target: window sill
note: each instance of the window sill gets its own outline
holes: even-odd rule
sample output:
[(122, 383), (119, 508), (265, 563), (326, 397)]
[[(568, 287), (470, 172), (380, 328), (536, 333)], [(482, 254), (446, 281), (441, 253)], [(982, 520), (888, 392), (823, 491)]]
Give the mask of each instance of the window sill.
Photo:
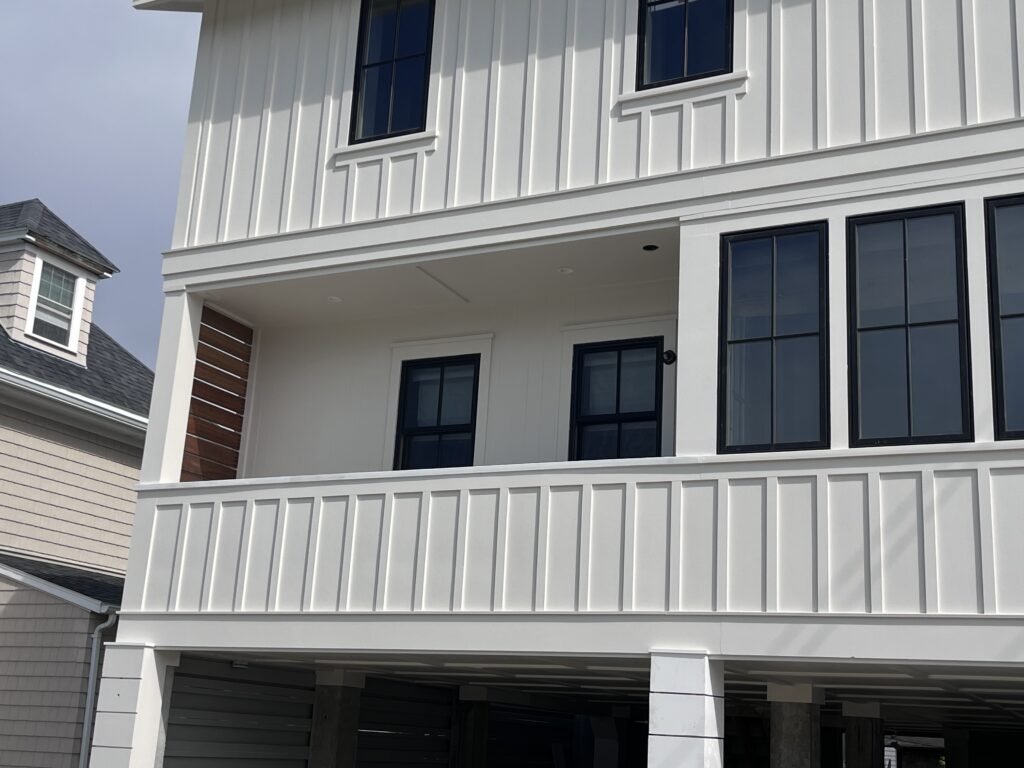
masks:
[(742, 70), (735, 72), (653, 88), (620, 94), (616, 102), (623, 115), (634, 114), (647, 109), (680, 104), (694, 96), (715, 96), (732, 94), (739, 95), (745, 94), (749, 75), (748, 71)]
[(332, 154), (332, 162), (336, 165), (348, 161), (368, 157), (380, 156), (400, 151), (423, 149), (429, 153), (436, 149), (439, 133), (435, 130), (392, 137), (335, 148)]
[(64, 345), (42, 336), (36, 334), (32, 332), (25, 332), (25, 337), (38, 344), (77, 356), (77, 345)]

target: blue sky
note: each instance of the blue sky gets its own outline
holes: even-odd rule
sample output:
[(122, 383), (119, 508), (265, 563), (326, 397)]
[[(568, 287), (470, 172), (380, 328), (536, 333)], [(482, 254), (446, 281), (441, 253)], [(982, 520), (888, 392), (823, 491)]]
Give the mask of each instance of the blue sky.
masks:
[(156, 355), (162, 299), (160, 272), (161, 253), (169, 248), (199, 26), (199, 14), (133, 11), (130, 0), (2, 0), (0, 19), (5, 41), (0, 46), (0, 72), (4, 72), (0, 93), (5, 107), (0, 118), (0, 203), (39, 197), (119, 267), (122, 273), (100, 283), (96, 306), (96, 322), (152, 368)]

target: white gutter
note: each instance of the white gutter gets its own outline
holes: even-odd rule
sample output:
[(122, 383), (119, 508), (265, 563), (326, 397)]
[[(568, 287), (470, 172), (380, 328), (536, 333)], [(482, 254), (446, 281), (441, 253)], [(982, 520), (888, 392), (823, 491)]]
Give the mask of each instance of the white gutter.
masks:
[(91, 743), (95, 717), (97, 684), (100, 666), (99, 659), (102, 646), (102, 635), (105, 630), (111, 628), (116, 622), (118, 617), (116, 608), (106, 607), (108, 618), (97, 626), (92, 635), (92, 643), (89, 670), (88, 682), (79, 759), (79, 768), (88, 768), (90, 760)]
[(111, 420), (144, 432), (148, 424), (148, 418), (44, 382), (4, 368), (0, 368), (0, 382), (14, 387)]

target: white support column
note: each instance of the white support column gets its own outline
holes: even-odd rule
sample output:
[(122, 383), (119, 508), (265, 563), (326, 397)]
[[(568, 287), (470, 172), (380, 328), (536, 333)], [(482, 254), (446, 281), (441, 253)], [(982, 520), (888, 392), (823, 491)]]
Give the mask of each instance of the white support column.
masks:
[(116, 643), (107, 646), (103, 664), (103, 675), (99, 690), (93, 744), (89, 766), (93, 768), (157, 768), (162, 765), (173, 670), (179, 664), (179, 654), (157, 650), (149, 646)]
[(722, 662), (712, 660), (704, 653), (653, 652), (651, 661), (648, 768), (722, 768), (724, 757), (724, 674)]
[(720, 239), (717, 231), (708, 231), (707, 225), (686, 225), (680, 229), (677, 353), (676, 420), (676, 456), (704, 456), (717, 454), (718, 374), (720, 251)]
[(194, 372), (203, 301), (181, 290), (165, 295), (158, 353), (145, 448), (140, 475), (141, 483), (177, 482), (180, 476)]

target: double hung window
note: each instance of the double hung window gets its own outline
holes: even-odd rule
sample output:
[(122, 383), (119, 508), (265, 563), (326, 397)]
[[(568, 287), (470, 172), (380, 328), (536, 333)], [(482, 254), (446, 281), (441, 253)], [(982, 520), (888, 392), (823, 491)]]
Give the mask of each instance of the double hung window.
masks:
[(637, 88), (643, 89), (732, 72), (732, 26), (733, 0), (639, 0), (639, 26)]
[(997, 439), (1024, 439), (1024, 196), (989, 201), (987, 212), (991, 323), (993, 347), (996, 435)]
[(826, 232), (824, 223), (769, 231), (762, 231), (725, 236), (722, 246), (722, 281), (719, 383), (719, 449), (721, 453), (827, 447), (828, 433)]
[(46, 262), (41, 262), (42, 266), (32, 328), (32, 333), (62, 346), (67, 346), (70, 342), (77, 277)]
[(972, 439), (962, 206), (957, 205), (854, 218), (848, 224), (850, 347), (851, 445), (855, 446), (956, 441)]
[(405, 361), (402, 368), (395, 457), (395, 469), (418, 469), (469, 466), (473, 464), (476, 426), (477, 393), (479, 377), (480, 355)]
[(661, 442), (662, 360), (663, 338), (650, 338), (577, 345), (574, 349), (570, 460), (651, 457), (660, 456)]
[(351, 141), (358, 142), (418, 132), (425, 129), (434, 5), (433, 0), (364, 0), (361, 18), (353, 106)]

